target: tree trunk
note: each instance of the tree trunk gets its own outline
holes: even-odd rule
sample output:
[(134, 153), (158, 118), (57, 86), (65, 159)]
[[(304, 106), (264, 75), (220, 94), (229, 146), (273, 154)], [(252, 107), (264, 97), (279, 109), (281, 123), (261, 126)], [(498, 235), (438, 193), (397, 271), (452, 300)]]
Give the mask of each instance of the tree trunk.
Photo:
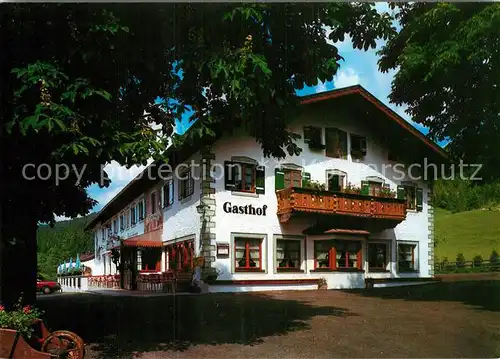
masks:
[(10, 308), (14, 304), (22, 297), (22, 304), (34, 304), (36, 299), (37, 259), (37, 245), (36, 241), (37, 227), (37, 222), (33, 212), (29, 205), (23, 206), (21, 198), (17, 203), (7, 200), (2, 203), (3, 207), (1, 211), (2, 217), (0, 220), (2, 223), (0, 258), (0, 301), (5, 308)]

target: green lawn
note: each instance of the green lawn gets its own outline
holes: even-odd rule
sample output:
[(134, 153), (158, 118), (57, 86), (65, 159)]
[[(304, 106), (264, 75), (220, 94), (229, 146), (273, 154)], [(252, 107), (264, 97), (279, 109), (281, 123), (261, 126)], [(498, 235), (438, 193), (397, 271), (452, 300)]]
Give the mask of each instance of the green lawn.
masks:
[(452, 214), (452, 213), (442, 209), (437, 208), (435, 211), (435, 233), (438, 243), (435, 254), (439, 260), (446, 256), (449, 261), (454, 261), (459, 252), (463, 253), (467, 261), (472, 260), (475, 255), (481, 255), (484, 260), (488, 260), (493, 249), (500, 251), (500, 211), (494, 211), (476, 210)]

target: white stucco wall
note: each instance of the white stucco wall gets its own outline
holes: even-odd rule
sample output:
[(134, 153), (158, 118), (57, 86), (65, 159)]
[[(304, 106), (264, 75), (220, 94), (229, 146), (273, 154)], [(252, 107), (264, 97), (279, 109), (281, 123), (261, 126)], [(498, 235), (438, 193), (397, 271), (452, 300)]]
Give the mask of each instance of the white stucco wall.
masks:
[[(195, 166), (193, 171), (194, 191), (192, 195), (179, 201), (179, 181), (175, 179), (173, 182), (174, 190), (174, 200), (172, 205), (163, 210), (163, 228), (162, 241), (166, 244), (172, 243), (179, 240), (190, 239), (194, 237), (196, 251), (199, 247), (200, 216), (196, 208), (200, 202), (200, 196), (201, 190), (200, 185), (201, 169), (199, 166)], [(187, 164), (200, 164), (200, 155), (197, 153), (184, 162)]]
[[(95, 258), (93, 261), (93, 275), (114, 274), (117, 272), (115, 266), (111, 261), (109, 250), (112, 246), (120, 245), (118, 240), (108, 244), (108, 233), (106, 229), (103, 237), (102, 228), (106, 228), (108, 225), (112, 225), (114, 220), (118, 219), (118, 232), (116, 235), (123, 239), (127, 239), (144, 234), (144, 220), (138, 220), (136, 224), (132, 226), (130, 219), (130, 209), (131, 207), (144, 199), (144, 194), (141, 194), (106, 222), (97, 224), (93, 229)], [(121, 214), (127, 214), (128, 216), (126, 225), (124, 229), (120, 229), (120, 223), (119, 219)]]

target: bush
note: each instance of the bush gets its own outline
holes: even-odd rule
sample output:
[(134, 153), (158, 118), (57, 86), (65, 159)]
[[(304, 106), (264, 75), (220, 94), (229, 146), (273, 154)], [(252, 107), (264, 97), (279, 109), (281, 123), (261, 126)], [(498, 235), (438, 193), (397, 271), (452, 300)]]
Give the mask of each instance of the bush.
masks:
[(474, 255), (473, 261), (473, 265), (474, 267), (478, 267), (482, 266), (483, 260), (482, 256), (480, 255), (476, 255), (475, 257)]
[(458, 253), (456, 259), (456, 264), (457, 268), (461, 268), (465, 267), (465, 263), (466, 261), (464, 256), (463, 253)]

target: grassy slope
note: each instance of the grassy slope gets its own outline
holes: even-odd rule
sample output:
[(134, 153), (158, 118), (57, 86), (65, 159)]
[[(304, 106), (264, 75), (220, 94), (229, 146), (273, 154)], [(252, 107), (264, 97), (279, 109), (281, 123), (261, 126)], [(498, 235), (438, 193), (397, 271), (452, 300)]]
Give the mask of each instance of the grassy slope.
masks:
[(450, 261), (454, 261), (458, 253), (462, 252), (467, 260), (472, 260), (475, 255), (481, 255), (484, 260), (488, 260), (493, 249), (500, 250), (500, 211), (496, 210), (495, 211), (475, 210), (453, 214), (445, 210), (437, 208), (435, 211), (435, 232), (438, 243), (435, 255), (440, 260), (446, 256)]

